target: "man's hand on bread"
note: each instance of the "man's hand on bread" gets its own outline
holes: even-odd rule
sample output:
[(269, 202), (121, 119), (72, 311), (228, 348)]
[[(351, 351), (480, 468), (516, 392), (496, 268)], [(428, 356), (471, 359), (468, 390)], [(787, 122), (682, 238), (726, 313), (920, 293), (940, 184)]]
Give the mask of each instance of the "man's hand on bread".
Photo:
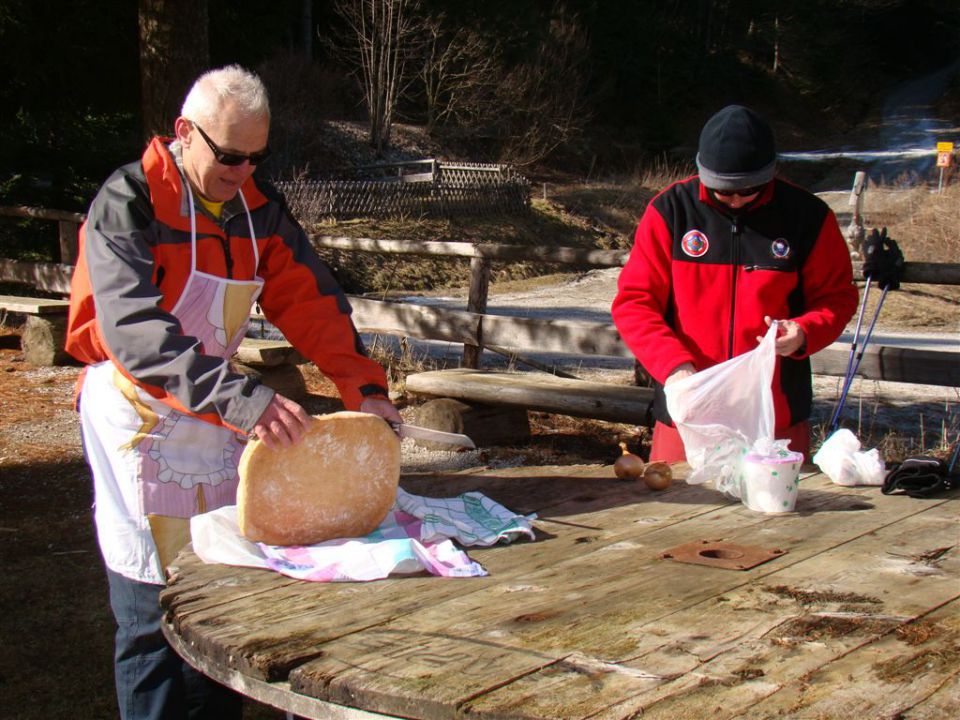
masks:
[[(253, 429), (253, 433), (269, 448), (278, 449), (296, 444), (307, 429), (312, 417), (297, 403), (279, 394), (275, 394)], [(366, 398), (361, 402), (360, 411), (380, 416), (389, 423), (402, 423), (402, 418), (394, 405), (387, 398)]]
[(274, 394), (273, 398), (253, 428), (253, 432), (268, 448), (277, 449), (290, 446), (299, 441), (313, 418), (297, 403), (279, 394)]

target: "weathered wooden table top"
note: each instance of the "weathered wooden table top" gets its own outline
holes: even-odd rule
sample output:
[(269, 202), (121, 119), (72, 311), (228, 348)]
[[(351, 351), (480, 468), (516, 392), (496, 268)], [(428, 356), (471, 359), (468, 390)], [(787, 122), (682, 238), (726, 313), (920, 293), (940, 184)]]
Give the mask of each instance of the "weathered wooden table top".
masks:
[[(485, 578), (454, 579), (420, 576), (363, 583), (320, 584), (294, 580), (265, 570), (203, 564), (189, 550), (181, 554), (162, 602), (168, 613), (167, 635), (179, 652), (207, 673), (257, 699), (309, 718), (370, 718), (379, 714), (409, 718), (671, 718), (951, 718), (960, 715), (960, 494), (923, 499), (882, 495), (878, 487), (838, 487), (812, 468), (802, 476), (796, 513), (762, 516), (708, 487), (678, 483), (656, 494), (641, 484), (613, 480), (611, 466), (568, 466), (473, 471), (443, 476), (405, 476), (401, 484), (410, 492), (438, 498), (476, 489), (517, 512), (538, 513), (536, 541), (467, 551), (491, 573)], [(679, 562), (661, 555), (674, 547), (698, 541), (720, 541), (782, 552), (747, 571)]]

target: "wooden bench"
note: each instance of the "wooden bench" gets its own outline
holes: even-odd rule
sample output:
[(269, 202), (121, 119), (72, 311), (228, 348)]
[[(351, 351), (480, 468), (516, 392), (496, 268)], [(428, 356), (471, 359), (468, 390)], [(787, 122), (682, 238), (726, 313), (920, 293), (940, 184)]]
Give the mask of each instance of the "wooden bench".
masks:
[(22, 315), (26, 318), (24, 328), (21, 334), (21, 345), (25, 361), (33, 365), (41, 366), (66, 365), (74, 362), (70, 355), (64, 350), (66, 319), (70, 301), (58, 299), (0, 295), (0, 311)]
[(440, 398), (449, 398), (486, 405), (494, 405), (623, 423), (642, 424), (645, 420), (649, 405), (653, 398), (652, 388), (598, 382), (558, 377), (544, 373), (514, 373), (460, 368), (411, 374), (406, 377), (406, 391), (411, 394)]

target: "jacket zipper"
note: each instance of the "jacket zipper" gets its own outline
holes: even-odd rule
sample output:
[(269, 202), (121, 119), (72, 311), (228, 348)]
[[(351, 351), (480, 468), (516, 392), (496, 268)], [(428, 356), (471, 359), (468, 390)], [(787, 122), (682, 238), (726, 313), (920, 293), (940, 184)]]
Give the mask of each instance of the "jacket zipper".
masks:
[(780, 267), (773, 265), (762, 265), (757, 264), (753, 265), (748, 265), (743, 268), (745, 272), (750, 272), (758, 270), (777, 271), (784, 271), (784, 269)]
[(221, 243), (223, 247), (225, 258), (226, 273), (227, 279), (233, 279), (232, 271), (233, 269), (233, 260), (229, 244), (229, 237), (221, 238)]
[(230, 237), (226, 228), (227, 222), (225, 218), (219, 225), (223, 233), (220, 240), (224, 253), (226, 272), (227, 279), (233, 279), (232, 271), (234, 264), (230, 247)]
[(732, 269), (733, 275), (731, 289), (731, 304), (730, 308), (731, 312), (730, 317), (728, 341), (728, 360), (734, 356), (734, 337), (737, 281), (739, 269), (739, 244), (742, 231), (741, 224), (741, 220), (739, 216), (733, 216), (731, 228), (733, 249), (732, 260)]

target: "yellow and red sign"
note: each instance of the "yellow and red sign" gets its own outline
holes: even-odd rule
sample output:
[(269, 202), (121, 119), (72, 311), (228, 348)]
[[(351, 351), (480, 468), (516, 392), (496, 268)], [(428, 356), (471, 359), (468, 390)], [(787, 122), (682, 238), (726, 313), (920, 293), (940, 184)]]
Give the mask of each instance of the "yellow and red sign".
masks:
[(953, 142), (937, 142), (937, 167), (945, 168), (951, 165), (954, 146)]

